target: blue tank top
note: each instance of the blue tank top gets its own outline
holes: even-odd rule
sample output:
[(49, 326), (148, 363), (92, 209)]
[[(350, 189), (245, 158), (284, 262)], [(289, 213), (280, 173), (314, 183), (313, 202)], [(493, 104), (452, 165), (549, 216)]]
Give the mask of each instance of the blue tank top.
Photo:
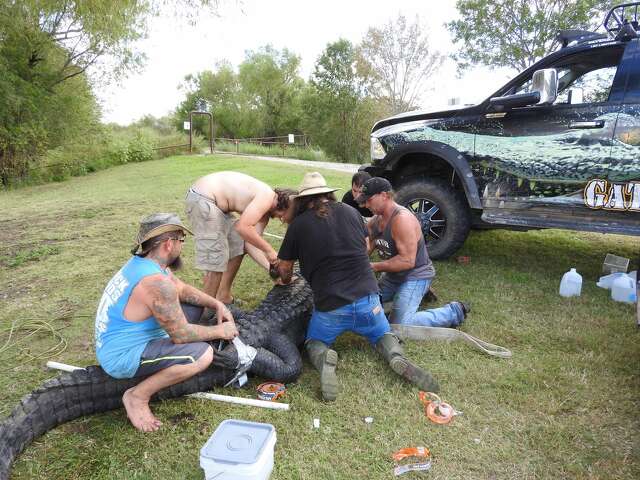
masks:
[(97, 310), (95, 326), (96, 357), (102, 368), (110, 375), (115, 378), (130, 378), (134, 376), (139, 366), (142, 353), (149, 341), (160, 338), (169, 337), (153, 316), (138, 322), (129, 321), (124, 316), (124, 311), (133, 289), (144, 277), (157, 274), (168, 274), (155, 261), (134, 255), (114, 276), (106, 286)]

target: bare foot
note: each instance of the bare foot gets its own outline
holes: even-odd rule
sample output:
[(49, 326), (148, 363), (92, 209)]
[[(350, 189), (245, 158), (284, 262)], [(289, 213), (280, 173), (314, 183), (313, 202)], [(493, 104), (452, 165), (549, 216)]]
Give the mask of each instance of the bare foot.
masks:
[(127, 413), (128, 418), (135, 428), (143, 432), (152, 432), (158, 430), (162, 424), (152, 413), (150, 409), (147, 401), (136, 396), (134, 389), (136, 388), (134, 386), (123, 393), (122, 401)]

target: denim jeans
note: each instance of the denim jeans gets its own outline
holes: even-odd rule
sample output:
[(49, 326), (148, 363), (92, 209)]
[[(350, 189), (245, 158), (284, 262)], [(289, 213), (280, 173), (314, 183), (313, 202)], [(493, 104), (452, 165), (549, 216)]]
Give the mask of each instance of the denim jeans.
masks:
[(441, 307), (422, 311), (418, 311), (421, 300), (428, 290), (432, 279), (416, 280), (410, 280), (398, 285), (387, 281), (383, 275), (379, 285), (381, 299), (383, 303), (393, 300), (393, 307), (389, 322), (410, 325), (436, 327), (456, 327), (464, 321), (464, 313), (460, 304), (454, 302)]
[(314, 309), (307, 332), (307, 340), (319, 340), (329, 346), (333, 344), (338, 336), (347, 330), (366, 337), (373, 346), (384, 334), (390, 331), (390, 327), (381, 305), (378, 293), (372, 293), (357, 300), (352, 303), (328, 312), (322, 312)]

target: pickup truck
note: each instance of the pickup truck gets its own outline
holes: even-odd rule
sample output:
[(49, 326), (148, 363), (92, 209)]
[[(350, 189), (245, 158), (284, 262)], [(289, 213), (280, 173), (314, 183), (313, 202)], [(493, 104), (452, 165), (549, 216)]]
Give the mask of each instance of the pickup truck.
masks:
[(409, 112), (376, 122), (371, 132), (371, 164), (360, 167), (374, 176), (390, 179), (396, 193), (396, 201), (412, 210), (420, 221), (430, 255), (434, 259), (447, 258), (462, 246), (471, 228), (503, 228), (523, 230), (545, 228), (558, 228), (640, 236), (640, 45), (638, 15), (639, 1), (612, 7), (605, 19), (606, 34), (577, 30), (562, 31), (558, 36), (561, 47), (518, 75), (479, 105), (433, 113)]

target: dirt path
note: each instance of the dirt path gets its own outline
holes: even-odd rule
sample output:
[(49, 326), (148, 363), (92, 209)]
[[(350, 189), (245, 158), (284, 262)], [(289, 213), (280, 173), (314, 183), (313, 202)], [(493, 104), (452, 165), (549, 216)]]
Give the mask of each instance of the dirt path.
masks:
[[(343, 172), (356, 173), (360, 165), (358, 164), (312, 161), (289, 158), (262, 156), (244, 154), (240, 154), (240, 156), (262, 160), (285, 163), (299, 165), (312, 168), (329, 169)], [(224, 154), (237, 156), (237, 154), (225, 152), (217, 152), (216, 150), (215, 155)]]

